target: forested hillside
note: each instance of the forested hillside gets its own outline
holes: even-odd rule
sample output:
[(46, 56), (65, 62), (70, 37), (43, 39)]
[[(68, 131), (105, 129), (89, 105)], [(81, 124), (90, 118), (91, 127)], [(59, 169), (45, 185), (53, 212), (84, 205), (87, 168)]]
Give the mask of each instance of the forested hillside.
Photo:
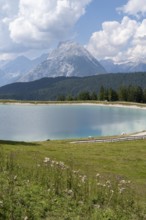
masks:
[(30, 82), (22, 83), (15, 83), (1, 87), (0, 90), (0, 99), (5, 99), (28, 100), (56, 100), (62, 97), (72, 96), (71, 97), (75, 98), (82, 92), (89, 92), (90, 94), (94, 92), (94, 94), (99, 95), (99, 92), (101, 92), (101, 86), (105, 89), (112, 89), (117, 92), (120, 88), (124, 87), (128, 88), (128, 86), (136, 86), (140, 87), (144, 91), (146, 88), (146, 73), (131, 73), (127, 74), (123, 73), (116, 74), (104, 74), (95, 76), (85, 77), (65, 77), (49, 78), (45, 78), (38, 80)]

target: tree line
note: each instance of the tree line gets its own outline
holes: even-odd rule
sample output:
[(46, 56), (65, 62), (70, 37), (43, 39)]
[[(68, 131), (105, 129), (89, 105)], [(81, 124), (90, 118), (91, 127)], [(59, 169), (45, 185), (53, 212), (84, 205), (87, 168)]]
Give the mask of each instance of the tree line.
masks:
[(72, 101), (76, 100), (83, 101), (87, 100), (110, 101), (126, 101), (131, 102), (146, 103), (146, 89), (143, 89), (139, 86), (134, 86), (130, 85), (128, 86), (122, 86), (117, 90), (111, 89), (113, 88), (108, 88), (108, 89), (102, 86), (101, 86), (99, 91), (98, 93), (94, 91), (93, 92), (85, 91), (80, 92), (77, 96), (70, 95), (70, 94), (66, 96), (64, 95), (59, 95), (57, 99), (59, 101)]

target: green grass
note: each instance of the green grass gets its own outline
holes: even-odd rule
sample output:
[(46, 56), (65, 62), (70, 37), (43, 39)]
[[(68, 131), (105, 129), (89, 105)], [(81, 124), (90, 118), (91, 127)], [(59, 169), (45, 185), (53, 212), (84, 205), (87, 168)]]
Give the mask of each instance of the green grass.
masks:
[(17, 142), (13, 142), (1, 141), (0, 144), (4, 151), (12, 151), (16, 152), (19, 156), (18, 157), (22, 163), (27, 165), (32, 164), (34, 159), (42, 160), (45, 157), (49, 157), (53, 159), (64, 161), (66, 164), (70, 160), (72, 160), (76, 168), (80, 169), (84, 172), (88, 172), (89, 175), (92, 176), (98, 172), (105, 175), (110, 174), (120, 175), (130, 179), (135, 183), (140, 184), (144, 184), (146, 179), (146, 140), (121, 142), (117, 143), (80, 143), (72, 144), (70, 140), (68, 141), (50, 141), (33, 143)]
[[(19, 142), (9, 142), (1, 141), (0, 146), (6, 151), (14, 151), (18, 153), (21, 161), (25, 162), (25, 161), (35, 157), (41, 159), (47, 156), (51, 157), (52, 159), (61, 160), (67, 163), (70, 159), (74, 161), (74, 165), (78, 167), (82, 168), (83, 171), (87, 171), (86, 166), (88, 168), (90, 175), (94, 175), (99, 169), (101, 173), (113, 173), (117, 174), (124, 175), (131, 179), (139, 182), (144, 183), (146, 176), (146, 168), (146, 140), (135, 141), (131, 141), (115, 143), (76, 143), (72, 144), (70, 140), (68, 141), (57, 141), (35, 142), (31, 143)], [(139, 174), (143, 172), (143, 177)], [(124, 168), (127, 167), (127, 169)]]
[[(61, 141), (53, 141), (26, 143), (24, 142), (0, 141), (1, 163), (0, 167), (1, 171), (0, 181), (3, 187), (0, 194), (0, 202), (4, 196), (10, 199), (5, 200), (5, 210), (0, 206), (0, 219), (24, 219), (25, 215), (30, 217), (27, 219), (60, 219), (75, 219), (118, 219), (128, 220), (139, 219), (146, 219), (140, 213), (133, 202), (140, 202), (140, 206), (146, 208), (146, 140), (133, 141), (114, 143), (80, 143), (73, 144), (69, 140)], [(131, 181), (130, 188), (132, 188), (134, 195), (130, 191), (123, 197), (119, 197), (118, 193), (112, 198), (108, 188), (95, 190), (95, 177), (98, 172), (102, 178), (100, 181), (105, 184), (108, 179), (114, 184), (112, 190), (117, 192), (119, 181), (124, 180)], [(45, 157), (55, 161), (62, 161), (69, 167), (69, 171), (60, 171), (57, 167), (51, 168), (49, 163), (49, 168), (46, 169), (43, 162)], [(79, 182), (79, 176), (73, 177), (72, 170), (78, 170), (82, 178), (85, 174), (88, 180), (81, 190), (78, 188)], [(68, 195), (64, 194), (66, 188), (74, 191), (74, 195), (70, 195), (72, 191)], [(140, 214), (139, 216), (131, 215), (132, 210)], [(93, 205), (102, 207), (95, 211)], [(13, 208), (13, 203), (17, 203), (18, 209)], [(25, 197), (20, 203), (19, 196)], [(48, 186), (52, 194), (46, 192)], [(53, 189), (61, 191), (56, 193)], [(124, 209), (126, 214), (121, 214)], [(94, 194), (98, 193), (98, 199)], [(71, 186), (67, 187), (70, 181)], [(17, 175), (17, 181), (14, 180)], [(85, 215), (81, 214), (85, 211)], [(7, 213), (6, 217), (3, 213)], [(13, 189), (10, 192), (9, 188)], [(27, 180), (30, 181), (28, 185)]]

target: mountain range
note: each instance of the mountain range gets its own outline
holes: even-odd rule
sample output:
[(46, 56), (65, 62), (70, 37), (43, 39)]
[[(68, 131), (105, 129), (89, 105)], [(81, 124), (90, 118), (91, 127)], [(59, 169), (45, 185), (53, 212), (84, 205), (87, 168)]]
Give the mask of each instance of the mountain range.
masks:
[(113, 62), (113, 60), (109, 59), (105, 59), (107, 60), (100, 60), (101, 65), (105, 68), (108, 73), (124, 73), (141, 72), (146, 72), (146, 63), (142, 63), (137, 61), (138, 62), (133, 62), (125, 61), (127, 62), (117, 63)]
[(31, 60), (24, 56), (20, 56), (13, 60), (6, 62), (0, 62), (0, 86), (12, 83), (20, 80), (18, 79), (20, 78), (40, 63), (47, 59), (48, 54), (44, 54), (39, 57), (33, 60)]
[(75, 76), (81, 76), (81, 77), (100, 74), (106, 73), (105, 69), (102, 66), (84, 47), (76, 43), (71, 41), (66, 41), (68, 42), (63, 42), (58, 45), (57, 49), (54, 50), (48, 54), (48, 58), (27, 74), (20, 78), (20, 81), (26, 82), (35, 80), (40, 79), (44, 77), (53, 77), (64, 76), (68, 77)]
[(66, 41), (68, 42), (63, 42), (59, 44), (57, 48), (48, 54), (43, 55), (35, 60), (31, 60), (23, 56), (17, 58), (7, 63), (0, 68), (5, 73), (0, 78), (1, 83), (0, 84), (1, 86), (10, 83), (19, 81), (22, 82), (26, 82), (35, 80), (40, 79), (44, 77), (53, 77), (64, 76), (68, 77), (75, 76), (81, 76), (81, 77), (100, 74), (106, 73), (105, 69), (84, 47), (76, 43), (71, 41)]
[(59, 44), (58, 47), (47, 54), (44, 54), (37, 58), (32, 60), (24, 56), (20, 56), (13, 60), (9, 61), (0, 61), (0, 86), (1, 86), (15, 82), (27, 82), (37, 80), (46, 77), (57, 77), (61, 76), (70, 77), (76, 76), (79, 77), (83, 77), (102, 74), (109, 73), (119, 73), (142, 72), (146, 72), (146, 64), (139, 62), (130, 62), (116, 63), (109, 59), (103, 60), (98, 61), (95, 57), (82, 46), (72, 41), (67, 41)]

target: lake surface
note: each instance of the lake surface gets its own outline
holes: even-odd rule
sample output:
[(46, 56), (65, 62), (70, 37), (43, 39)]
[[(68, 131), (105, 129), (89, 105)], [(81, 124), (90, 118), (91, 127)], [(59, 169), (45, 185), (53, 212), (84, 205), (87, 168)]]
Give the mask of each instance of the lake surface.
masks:
[(31, 105), (27, 104), (23, 105), (15, 104), (0, 104), (0, 139), (3, 140), (31, 141), (38, 141), (50, 139), (58, 139), (77, 138), (81, 138), (91, 136), (102, 136), (117, 135), (123, 133), (128, 133), (146, 130), (146, 109), (112, 107), (108, 106), (88, 105)]

